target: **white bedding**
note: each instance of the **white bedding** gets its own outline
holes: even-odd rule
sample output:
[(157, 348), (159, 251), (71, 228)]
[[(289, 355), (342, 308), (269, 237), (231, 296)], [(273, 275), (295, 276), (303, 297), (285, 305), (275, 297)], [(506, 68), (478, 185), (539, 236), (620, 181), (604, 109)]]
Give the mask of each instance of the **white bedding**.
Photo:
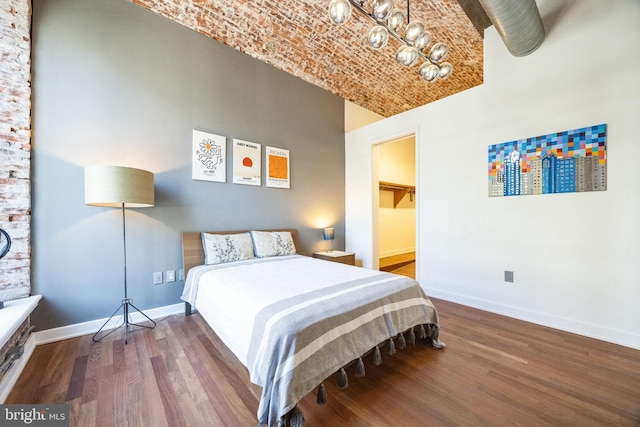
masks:
[(387, 341), (391, 350), (394, 339), (403, 345), (405, 333), (412, 342), (416, 337), (429, 339), (435, 349), (445, 347), (439, 340), (438, 316), (435, 308), (416, 281), (407, 277), (296, 255), (261, 258), (193, 268), (189, 271), (182, 298), (196, 308), (219, 337), (247, 368), (252, 382), (263, 388), (257, 415), (260, 425), (275, 426), (291, 413), (301, 399), (333, 374), (351, 362), (361, 358), (382, 343)]
[[(240, 261), (231, 263), (196, 267), (189, 271), (181, 299), (195, 307), (219, 337), (244, 365), (247, 366), (248, 351), (256, 314), (265, 307), (279, 300), (351, 280), (356, 280), (377, 275), (379, 271), (349, 266), (299, 255), (293, 255)], [(268, 287), (264, 278), (268, 278)]]

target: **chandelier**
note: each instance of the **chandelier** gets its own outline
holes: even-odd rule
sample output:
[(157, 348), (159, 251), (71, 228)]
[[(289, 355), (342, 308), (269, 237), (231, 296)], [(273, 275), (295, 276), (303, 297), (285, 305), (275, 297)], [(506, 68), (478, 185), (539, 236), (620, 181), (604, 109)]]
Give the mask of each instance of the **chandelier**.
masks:
[[(403, 37), (399, 34), (404, 23), (404, 15), (402, 11), (395, 7), (393, 0), (331, 0), (329, 6), (329, 15), (332, 22), (338, 25), (346, 23), (351, 15), (352, 5), (376, 24), (368, 31), (367, 40), (369, 45), (375, 49), (381, 49), (385, 47), (390, 35), (401, 43), (396, 52), (396, 60), (405, 67), (412, 67), (420, 60), (424, 61), (419, 69), (420, 76), (429, 83), (439, 79), (446, 79), (451, 75), (453, 68), (449, 62), (442, 62), (448, 53), (448, 48), (443, 42), (434, 43), (427, 54), (426, 49), (431, 42), (431, 34), (425, 30), (424, 25), (421, 21), (409, 21), (409, 0), (407, 0), (407, 23)], [(365, 8), (365, 3), (371, 3), (371, 13)]]

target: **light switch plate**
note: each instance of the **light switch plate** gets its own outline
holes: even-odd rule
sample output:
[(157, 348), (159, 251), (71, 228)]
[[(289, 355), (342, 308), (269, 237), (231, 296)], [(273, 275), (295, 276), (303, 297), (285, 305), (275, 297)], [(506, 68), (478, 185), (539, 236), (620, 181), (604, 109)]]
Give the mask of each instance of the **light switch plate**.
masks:
[(163, 283), (163, 279), (162, 272), (154, 272), (153, 275), (153, 284), (155, 285)]

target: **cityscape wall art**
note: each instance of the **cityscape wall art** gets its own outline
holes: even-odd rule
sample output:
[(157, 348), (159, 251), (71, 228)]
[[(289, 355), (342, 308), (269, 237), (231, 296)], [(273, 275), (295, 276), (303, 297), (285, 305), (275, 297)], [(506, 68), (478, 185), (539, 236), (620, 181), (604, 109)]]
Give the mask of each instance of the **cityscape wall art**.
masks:
[(488, 196), (493, 197), (596, 191), (603, 191), (607, 189), (606, 123), (594, 126), (512, 141), (489, 146), (488, 151)]

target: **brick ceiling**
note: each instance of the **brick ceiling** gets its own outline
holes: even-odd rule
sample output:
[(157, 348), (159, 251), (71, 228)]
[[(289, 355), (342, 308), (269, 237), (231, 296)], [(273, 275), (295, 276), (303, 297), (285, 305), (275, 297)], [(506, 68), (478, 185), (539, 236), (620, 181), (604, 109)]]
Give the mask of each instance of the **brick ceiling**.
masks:
[[(376, 51), (366, 45), (366, 34), (372, 22), (354, 9), (351, 19), (343, 26), (336, 26), (328, 18), (328, 0), (129, 0), (141, 6), (322, 88), (365, 108), (386, 117), (400, 113), (482, 84), (483, 80), (483, 47), (482, 36), (467, 16), (457, 0), (415, 0), (410, 3), (410, 20), (422, 19), (434, 42), (442, 41), (450, 47), (446, 60), (453, 65), (453, 73), (449, 79), (429, 83), (420, 78), (417, 66), (406, 68), (395, 62), (395, 52), (399, 44), (391, 36), (387, 47)], [(406, 12), (406, 2), (395, 0), (396, 5)]]

